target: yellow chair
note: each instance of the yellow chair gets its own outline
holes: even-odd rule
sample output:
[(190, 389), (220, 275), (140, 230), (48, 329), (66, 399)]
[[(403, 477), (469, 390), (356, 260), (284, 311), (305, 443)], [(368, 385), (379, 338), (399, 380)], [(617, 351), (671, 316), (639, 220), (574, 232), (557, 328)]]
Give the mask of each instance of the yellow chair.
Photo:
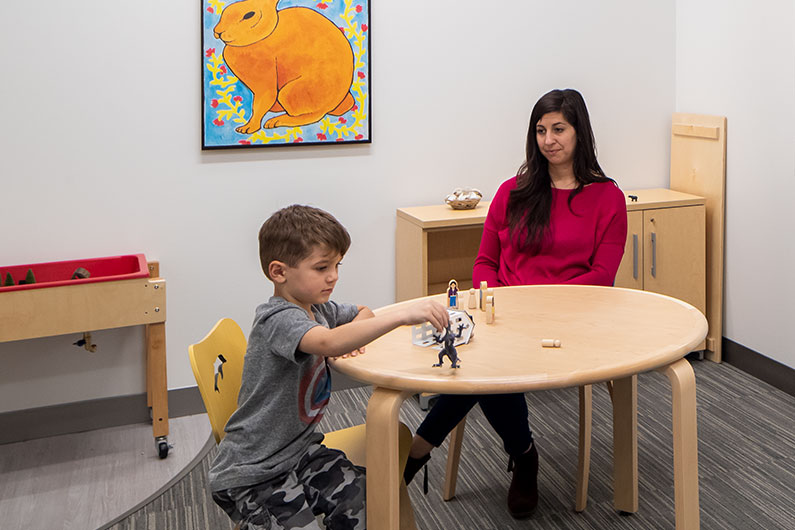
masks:
[[(237, 323), (233, 319), (225, 318), (217, 322), (210, 332), (199, 342), (188, 347), (192, 369), (209, 418), (216, 443), (220, 443), (225, 434), (224, 427), (232, 413), (236, 410), (247, 343), (245, 335)], [(364, 466), (366, 456), (366, 430), (364, 424), (331, 432), (325, 434), (324, 445), (343, 451), (354, 464)], [(400, 493), (401, 509), (401, 530), (416, 530), (414, 515), (405, 484), (401, 483)], [(400, 464), (402, 469), (405, 465), (411, 443), (411, 433), (407, 426), (400, 424)], [(222, 377), (218, 372), (218, 367), (222, 364)]]

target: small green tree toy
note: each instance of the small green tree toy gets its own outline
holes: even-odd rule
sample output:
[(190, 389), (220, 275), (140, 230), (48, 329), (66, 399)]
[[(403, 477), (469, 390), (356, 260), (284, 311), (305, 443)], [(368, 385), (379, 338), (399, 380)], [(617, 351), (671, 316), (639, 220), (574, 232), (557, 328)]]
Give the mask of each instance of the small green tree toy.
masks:
[(7, 273), (6, 276), (5, 281), (3, 285), (6, 286), (14, 286), (15, 284), (13, 278), (10, 273)]
[(31, 268), (29, 268), (26, 275), (25, 280), (24, 279), (25, 284), (35, 284), (36, 280), (33, 272)]

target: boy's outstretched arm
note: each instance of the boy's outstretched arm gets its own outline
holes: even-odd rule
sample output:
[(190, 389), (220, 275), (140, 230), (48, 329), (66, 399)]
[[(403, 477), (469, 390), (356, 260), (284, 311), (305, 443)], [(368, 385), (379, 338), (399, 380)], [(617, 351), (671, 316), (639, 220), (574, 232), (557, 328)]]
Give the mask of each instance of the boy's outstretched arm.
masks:
[[(373, 312), (366, 306), (362, 306), (357, 306), (358, 312), (356, 316), (353, 321), (371, 318), (375, 316)], [(362, 346), (348, 353), (341, 356), (333, 357), (331, 358), (334, 360), (342, 358), (354, 357), (365, 353), (365, 346)]]
[(320, 326), (315, 326), (304, 335), (299, 344), (299, 349), (305, 353), (328, 357), (334, 357), (347, 354), (365, 345), (392, 330), (402, 325), (422, 324), (427, 321), (439, 331), (447, 326), (449, 317), (446, 309), (436, 301), (424, 300), (369, 318), (365, 315), (350, 322), (331, 329)]

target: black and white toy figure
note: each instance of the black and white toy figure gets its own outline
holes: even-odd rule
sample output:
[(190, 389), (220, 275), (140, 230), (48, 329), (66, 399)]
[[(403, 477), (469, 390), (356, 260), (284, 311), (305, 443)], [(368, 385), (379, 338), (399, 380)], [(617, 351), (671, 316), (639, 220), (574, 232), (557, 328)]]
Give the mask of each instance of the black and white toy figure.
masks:
[(443, 359), (446, 355), (450, 360), (451, 364), (451, 368), (458, 368), (460, 365), (455, 347), (455, 340), (461, 337), (463, 330), (467, 327), (463, 324), (458, 325), (458, 335), (453, 335), (450, 325), (448, 324), (442, 335), (438, 335), (434, 334), (434, 338), (437, 343), (442, 344), (442, 348), (439, 353), (438, 363), (431, 365), (435, 367), (439, 367), (443, 365)]

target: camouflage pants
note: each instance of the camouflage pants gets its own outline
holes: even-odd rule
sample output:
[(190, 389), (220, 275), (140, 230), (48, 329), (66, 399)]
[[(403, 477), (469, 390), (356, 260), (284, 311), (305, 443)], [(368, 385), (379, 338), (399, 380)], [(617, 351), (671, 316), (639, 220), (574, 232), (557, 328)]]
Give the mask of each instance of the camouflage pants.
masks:
[(255, 485), (213, 492), (213, 499), (238, 525), (241, 530), (321, 529), (315, 517), (323, 514), (323, 522), (327, 530), (366, 530), (365, 507), (365, 469), (352, 464), (341, 451), (316, 444), (310, 447), (297, 466), (287, 474), (270, 481)]

